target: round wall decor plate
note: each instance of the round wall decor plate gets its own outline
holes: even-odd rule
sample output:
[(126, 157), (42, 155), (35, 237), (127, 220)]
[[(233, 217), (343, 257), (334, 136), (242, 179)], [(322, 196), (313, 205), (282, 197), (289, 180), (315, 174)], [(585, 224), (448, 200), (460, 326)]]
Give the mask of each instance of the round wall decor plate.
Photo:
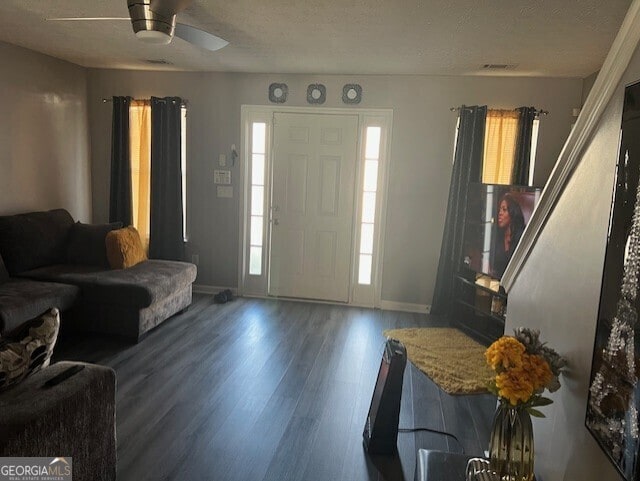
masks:
[(362, 99), (362, 87), (358, 84), (346, 84), (343, 88), (343, 92), (342, 97), (343, 103), (348, 104), (359, 104)]
[(321, 84), (310, 84), (307, 89), (307, 99), (308, 103), (313, 104), (323, 104), (326, 100), (326, 87)]
[(288, 94), (288, 88), (287, 84), (281, 83), (272, 83), (269, 87), (269, 100), (274, 103), (282, 103), (286, 102)]

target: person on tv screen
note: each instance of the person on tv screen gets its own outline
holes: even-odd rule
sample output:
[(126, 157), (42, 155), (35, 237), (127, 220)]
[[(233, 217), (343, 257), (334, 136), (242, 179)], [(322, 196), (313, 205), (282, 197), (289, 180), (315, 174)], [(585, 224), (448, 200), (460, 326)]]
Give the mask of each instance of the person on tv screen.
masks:
[(521, 207), (512, 194), (506, 193), (501, 199), (498, 206), (497, 227), (497, 234), (494, 247), (493, 276), (500, 279), (521, 237), (525, 227), (524, 215)]

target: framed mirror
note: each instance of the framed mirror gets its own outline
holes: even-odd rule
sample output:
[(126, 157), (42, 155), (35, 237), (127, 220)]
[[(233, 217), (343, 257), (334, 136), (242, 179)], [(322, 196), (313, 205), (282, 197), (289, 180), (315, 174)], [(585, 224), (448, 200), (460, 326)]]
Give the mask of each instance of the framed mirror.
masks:
[(640, 254), (640, 82), (626, 87), (622, 120), (622, 131), (606, 249), (590, 384), (585, 423), (592, 435), (626, 481), (640, 480), (640, 445), (638, 411), (640, 407), (640, 391), (638, 383), (638, 374), (640, 366), (640, 328), (638, 327)]

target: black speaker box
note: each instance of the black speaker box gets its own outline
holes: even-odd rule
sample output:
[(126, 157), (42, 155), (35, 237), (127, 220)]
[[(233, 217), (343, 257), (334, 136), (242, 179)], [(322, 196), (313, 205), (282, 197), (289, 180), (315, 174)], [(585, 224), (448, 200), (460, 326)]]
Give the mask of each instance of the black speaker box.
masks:
[(363, 434), (365, 448), (371, 454), (392, 454), (397, 451), (397, 444), (398, 428), (404, 369), (406, 365), (406, 349), (398, 340), (388, 339), (385, 346), (372, 399)]

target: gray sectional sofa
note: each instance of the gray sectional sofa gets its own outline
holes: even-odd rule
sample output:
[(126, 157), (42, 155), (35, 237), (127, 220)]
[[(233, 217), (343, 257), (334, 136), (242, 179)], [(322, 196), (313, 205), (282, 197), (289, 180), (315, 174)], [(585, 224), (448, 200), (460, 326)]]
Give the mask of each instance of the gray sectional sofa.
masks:
[[(35, 373), (10, 389), (0, 394), (0, 457), (47, 457), (52, 459), (59, 456), (72, 457), (73, 471), (72, 478), (76, 481), (116, 481), (117, 451), (115, 415), (116, 411), (116, 373), (108, 367), (83, 363), (62, 361)], [(45, 383), (72, 366), (83, 366), (81, 371), (60, 383), (49, 388), (44, 387)], [(26, 479), (59, 479), (56, 475), (48, 478), (40, 476)], [(14, 479), (24, 479), (20, 475)]]
[(35, 212), (10, 216), (0, 216), (0, 337), (6, 336), (26, 321), (35, 317), (51, 307), (58, 307), (63, 313), (62, 329), (70, 328), (121, 335), (138, 341), (150, 330), (173, 315), (189, 306), (192, 298), (192, 284), (196, 277), (196, 266), (190, 263), (159, 260), (147, 260), (127, 269), (111, 270), (106, 263), (104, 237), (107, 231), (119, 225), (92, 226), (76, 223), (66, 210), (59, 209), (45, 212)]

